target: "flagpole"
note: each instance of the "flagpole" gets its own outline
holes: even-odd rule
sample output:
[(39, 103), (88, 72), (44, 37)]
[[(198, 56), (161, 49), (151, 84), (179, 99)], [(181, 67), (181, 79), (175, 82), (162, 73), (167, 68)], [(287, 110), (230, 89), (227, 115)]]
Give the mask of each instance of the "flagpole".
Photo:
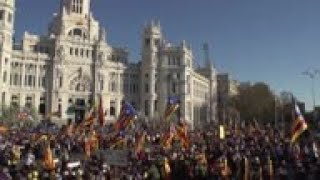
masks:
[(274, 98), (274, 119), (275, 117), (274, 122), (274, 126), (276, 130), (277, 127), (277, 96), (275, 91)]

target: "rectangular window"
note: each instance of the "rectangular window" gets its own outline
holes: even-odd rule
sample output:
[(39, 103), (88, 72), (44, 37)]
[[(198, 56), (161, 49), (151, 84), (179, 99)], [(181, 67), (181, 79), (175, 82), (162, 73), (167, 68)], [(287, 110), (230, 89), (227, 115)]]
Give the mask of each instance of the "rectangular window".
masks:
[(32, 84), (32, 78), (33, 80), (32, 75), (28, 75), (28, 86), (30, 86), (31, 88)]
[(102, 79), (100, 82), (100, 90), (103, 91), (104, 87), (104, 81)]
[(32, 86), (35, 87), (36, 86), (35, 81), (36, 81), (36, 77), (34, 76), (32, 76)]
[(158, 101), (156, 99), (154, 102), (154, 111), (156, 112), (158, 108)]
[(59, 83), (60, 89), (63, 85), (63, 77), (61, 75), (59, 79)]
[(84, 50), (82, 48), (80, 52), (81, 57), (83, 57), (84, 53)]
[(7, 78), (7, 74), (6, 70), (3, 74), (3, 83), (6, 83)]
[(113, 82), (111, 84), (111, 90), (112, 92), (116, 92), (116, 84), (117, 83)]
[(73, 48), (70, 48), (70, 55), (73, 55)]
[(8, 13), (8, 16), (7, 20), (10, 24), (12, 21), (12, 14), (10, 13)]
[(44, 88), (46, 87), (46, 79), (47, 78), (43, 77), (42, 78), (41, 86)]
[(26, 102), (25, 106), (28, 107), (32, 107), (32, 97), (28, 96), (26, 98)]
[(149, 114), (149, 101), (147, 100), (145, 100), (145, 115), (148, 116)]
[(110, 104), (110, 114), (111, 116), (115, 116), (116, 114), (116, 105), (115, 101), (111, 101)]
[(148, 93), (149, 91), (149, 87), (148, 83), (145, 83), (145, 93)]
[(3, 20), (4, 16), (4, 10), (0, 10), (0, 20)]
[(177, 65), (180, 66), (181, 65), (181, 61), (180, 57), (177, 57), (176, 62), (177, 60)]
[(76, 48), (75, 51), (75, 55), (78, 56), (78, 48)]
[(18, 74), (15, 74), (14, 77), (14, 84), (15, 86), (18, 85), (19, 78)]

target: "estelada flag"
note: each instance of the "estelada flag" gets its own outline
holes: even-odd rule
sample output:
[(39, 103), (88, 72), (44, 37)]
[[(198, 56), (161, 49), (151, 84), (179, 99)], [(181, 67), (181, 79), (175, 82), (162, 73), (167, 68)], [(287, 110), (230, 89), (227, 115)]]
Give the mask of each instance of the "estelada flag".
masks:
[(291, 143), (294, 143), (297, 139), (308, 127), (306, 122), (303, 116), (300, 111), (300, 110), (297, 104), (295, 104), (295, 113), (292, 132)]
[(127, 102), (123, 102), (122, 105), (119, 117), (117, 121), (116, 121), (114, 125), (116, 132), (118, 132), (126, 130), (129, 125), (137, 118), (137, 113), (135, 109), (131, 104)]
[(171, 96), (173, 97), (169, 97), (168, 100), (167, 105), (165, 111), (164, 117), (165, 121), (168, 121), (170, 119), (171, 115), (175, 113), (178, 110), (179, 106), (179, 98), (175, 96)]

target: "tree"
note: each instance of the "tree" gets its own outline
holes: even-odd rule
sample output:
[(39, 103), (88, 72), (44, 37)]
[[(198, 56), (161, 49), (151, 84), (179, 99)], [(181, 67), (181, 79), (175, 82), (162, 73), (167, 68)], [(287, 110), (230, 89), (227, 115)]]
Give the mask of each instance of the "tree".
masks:
[(261, 123), (264, 123), (273, 122), (274, 118), (275, 98), (274, 94), (273, 94), (268, 85), (262, 82), (259, 82), (252, 85), (251, 83), (244, 83), (240, 85), (239, 90), (239, 94), (231, 99), (232, 103), (235, 107), (240, 113), (241, 114), (241, 118), (247, 122), (251, 121), (255, 119)]
[[(35, 108), (31, 106), (32, 107), (27, 107), (21, 108), (18, 106), (11, 105), (11, 106), (6, 107), (2, 107), (2, 113), (0, 117), (0, 122), (8, 126), (16, 126), (21, 124), (22, 122), (24, 126), (32, 126), (39, 118), (38, 116)], [(18, 114), (24, 112), (26, 115), (24, 119), (24, 120), (19, 119)]]

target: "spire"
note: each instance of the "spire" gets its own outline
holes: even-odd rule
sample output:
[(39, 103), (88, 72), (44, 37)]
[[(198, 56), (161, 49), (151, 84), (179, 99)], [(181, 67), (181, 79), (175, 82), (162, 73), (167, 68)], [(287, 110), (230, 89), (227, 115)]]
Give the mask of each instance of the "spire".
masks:
[(212, 65), (212, 64), (209, 53), (209, 47), (208, 43), (204, 43), (203, 45), (204, 57), (206, 67), (211, 67)]

